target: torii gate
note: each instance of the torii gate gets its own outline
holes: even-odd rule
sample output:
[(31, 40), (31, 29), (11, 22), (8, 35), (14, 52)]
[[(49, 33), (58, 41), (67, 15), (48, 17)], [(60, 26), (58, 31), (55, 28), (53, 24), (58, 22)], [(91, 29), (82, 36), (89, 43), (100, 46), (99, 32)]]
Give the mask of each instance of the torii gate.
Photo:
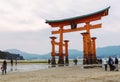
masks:
[[(55, 56), (59, 56), (58, 63), (59, 64), (64, 64), (64, 56), (66, 57), (65, 59), (65, 63), (69, 63), (68, 54), (68, 42), (70, 41), (66, 40), (63, 43), (63, 33), (66, 33), (73, 32), (86, 30), (86, 32), (82, 33), (81, 33), (83, 37), (83, 64), (91, 64), (96, 63), (96, 48), (95, 41), (96, 37), (91, 37), (90, 30), (90, 29), (94, 29), (101, 28), (101, 25), (103, 24), (99, 24), (91, 25), (90, 22), (94, 21), (99, 20), (104, 16), (108, 15), (108, 11), (110, 7), (108, 7), (104, 9), (97, 12), (96, 12), (89, 14), (81, 16), (65, 19), (59, 20), (46, 20), (46, 24), (47, 23), (53, 28), (58, 27), (60, 28), (56, 31), (53, 31), (50, 33), (55, 34), (59, 34), (59, 42), (57, 42), (55, 41), (56, 37), (49, 37), (51, 38), (52, 50), (51, 57), (52, 55), (52, 64), (56, 64), (55, 60)], [(58, 45), (59, 47), (59, 52), (57, 53), (55, 53), (55, 45)], [(79, 23), (83, 23), (87, 24), (82, 27), (77, 27), (77, 24), (81, 24)], [(64, 26), (68, 26), (69, 25), (71, 26), (71, 30), (70, 28), (66, 29), (64, 29)], [(65, 45), (65, 55), (63, 52), (63, 48)]]

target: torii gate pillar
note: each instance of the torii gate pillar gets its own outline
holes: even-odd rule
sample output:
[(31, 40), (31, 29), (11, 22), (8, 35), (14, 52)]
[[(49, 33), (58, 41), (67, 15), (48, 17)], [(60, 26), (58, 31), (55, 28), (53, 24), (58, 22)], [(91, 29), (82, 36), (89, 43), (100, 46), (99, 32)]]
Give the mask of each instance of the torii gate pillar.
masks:
[(64, 40), (65, 44), (65, 64), (68, 65), (69, 64), (68, 51), (68, 44), (69, 40)]
[(81, 33), (83, 37), (83, 55), (84, 53), (83, 58), (83, 64), (95, 64), (96, 62), (96, 58), (97, 60), (96, 55), (96, 46), (95, 41), (96, 37), (92, 37), (90, 40), (88, 39), (89, 35), (89, 33), (85, 32), (87, 33)]
[(93, 63), (96, 63), (97, 58), (96, 55), (96, 37), (93, 37), (91, 38), (92, 42), (92, 50), (93, 58), (92, 56)]
[(56, 64), (55, 57), (55, 41), (56, 37), (50, 37), (52, 46), (52, 50), (51, 54), (52, 58), (51, 60), (51, 64), (54, 65)]
[(64, 64), (64, 60), (63, 47), (63, 27), (60, 27), (59, 32), (60, 30), (60, 34), (59, 45), (59, 57), (58, 64)]
[(88, 64), (88, 50), (87, 37), (88, 33), (81, 33), (83, 37), (83, 64)]

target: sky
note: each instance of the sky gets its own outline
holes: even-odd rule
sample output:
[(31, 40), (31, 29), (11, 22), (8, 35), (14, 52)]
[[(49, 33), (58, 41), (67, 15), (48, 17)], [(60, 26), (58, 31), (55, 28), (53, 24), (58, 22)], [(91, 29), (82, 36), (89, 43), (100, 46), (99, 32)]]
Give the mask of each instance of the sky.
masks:
[[(120, 0), (0, 0), (0, 50), (13, 49), (18, 49), (22, 51), (32, 53), (43, 54), (51, 52), (51, 45), (50, 38), (48, 37), (53, 36), (50, 31), (55, 30), (49, 26), (51, 25), (46, 24), (44, 20), (55, 20), (62, 19), (79, 16), (86, 14), (92, 13), (103, 9), (109, 6), (110, 6), (109, 13), (109, 15), (102, 18), (98, 23), (102, 23), (102, 28), (93, 30), (91, 30), (91, 36), (97, 37), (96, 44), (97, 47), (102, 47), (116, 45), (120, 45), (120, 36), (119, 38), (120, 32), (120, 27), (119, 23), (120, 19), (120, 10), (119, 12), (120, 4), (119, 6)], [(79, 32), (69, 33), (65, 33), (64, 35), (64, 39), (68, 39), (70, 41), (69, 44), (69, 49), (72, 49), (83, 50), (82, 38), (81, 31)], [(57, 37), (59, 36), (57, 35), (53, 35)]]

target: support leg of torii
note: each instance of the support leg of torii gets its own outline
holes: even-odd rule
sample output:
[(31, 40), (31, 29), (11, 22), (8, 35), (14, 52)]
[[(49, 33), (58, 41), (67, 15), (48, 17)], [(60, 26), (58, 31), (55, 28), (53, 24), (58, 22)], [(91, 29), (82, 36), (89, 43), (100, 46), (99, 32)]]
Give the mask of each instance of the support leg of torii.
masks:
[(91, 36), (88, 34), (88, 60), (89, 64), (94, 64), (96, 62), (94, 61), (95, 59), (94, 55), (95, 57), (95, 40), (93, 43), (93, 39), (89, 37)]
[(59, 30), (60, 31), (60, 35), (59, 48), (59, 57), (58, 64), (64, 64), (64, 60), (63, 47), (63, 26), (61, 26)]
[(92, 51), (92, 44), (91, 39), (90, 30), (91, 24), (90, 26), (90, 21), (85, 23), (87, 24), (85, 25), (86, 27), (86, 32), (88, 33), (87, 36), (87, 42), (88, 54), (88, 58), (87, 56), (88, 60), (88, 64), (92, 64), (92, 54), (93, 56)]
[(88, 50), (87, 37), (88, 33), (81, 33), (83, 37), (83, 64), (88, 64)]
[(89, 33), (81, 33), (83, 37), (83, 52), (84, 56), (83, 57), (83, 64), (95, 64), (96, 62), (96, 48), (95, 41), (96, 37), (94, 37), (90, 39), (89, 38)]
[(55, 55), (55, 41), (56, 37), (49, 37), (51, 38), (52, 50), (51, 54), (52, 58), (51, 60), (51, 64), (54, 65), (56, 64)]
[(93, 55), (92, 59), (94, 64), (96, 64), (96, 59), (97, 61), (96, 54), (96, 44), (95, 39), (96, 41), (96, 37), (93, 37), (91, 38), (92, 42), (92, 51)]
[(69, 40), (64, 40), (65, 44), (65, 64), (68, 65), (69, 64), (68, 51), (68, 44)]

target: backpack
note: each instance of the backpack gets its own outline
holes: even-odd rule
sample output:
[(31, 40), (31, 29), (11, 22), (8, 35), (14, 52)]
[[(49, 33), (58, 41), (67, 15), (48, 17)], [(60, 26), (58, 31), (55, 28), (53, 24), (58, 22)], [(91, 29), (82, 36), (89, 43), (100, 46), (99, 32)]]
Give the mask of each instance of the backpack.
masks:
[(109, 64), (113, 64), (113, 61), (111, 60), (109, 60)]

